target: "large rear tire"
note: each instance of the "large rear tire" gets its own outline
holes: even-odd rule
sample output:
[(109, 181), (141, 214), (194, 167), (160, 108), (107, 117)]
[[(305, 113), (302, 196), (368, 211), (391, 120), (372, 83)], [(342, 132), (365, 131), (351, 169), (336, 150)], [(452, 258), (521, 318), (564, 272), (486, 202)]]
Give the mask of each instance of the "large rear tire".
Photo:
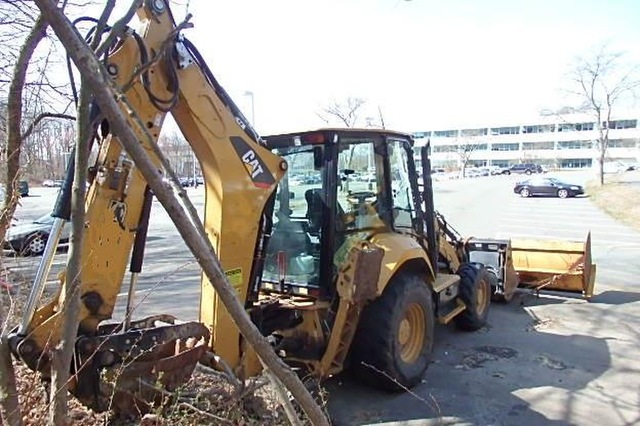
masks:
[(470, 331), (476, 331), (486, 325), (492, 292), (491, 287), (491, 275), (482, 264), (476, 263), (465, 263), (458, 269), (457, 273), (461, 278), (459, 290), (459, 299), (465, 304), (466, 309), (454, 319), (457, 327), (463, 330)]
[(380, 297), (366, 306), (361, 315), (357, 332), (352, 345), (351, 354), (352, 371), (367, 384), (390, 391), (402, 391), (419, 383), (430, 361), (434, 337), (434, 308), (430, 289), (417, 275), (401, 274), (394, 277)]

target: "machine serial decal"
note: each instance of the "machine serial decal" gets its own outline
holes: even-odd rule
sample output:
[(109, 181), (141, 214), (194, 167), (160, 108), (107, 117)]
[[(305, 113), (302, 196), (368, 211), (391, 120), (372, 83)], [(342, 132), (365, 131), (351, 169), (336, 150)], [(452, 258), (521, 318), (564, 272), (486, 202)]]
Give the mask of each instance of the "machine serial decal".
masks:
[(244, 165), (252, 181), (256, 187), (265, 188), (271, 187), (275, 182), (275, 180), (260, 157), (256, 153), (252, 147), (240, 137), (232, 136), (230, 140), (233, 146)]
[(243, 283), (243, 276), (242, 269), (240, 268), (236, 268), (224, 272), (231, 286), (236, 287), (241, 287)]

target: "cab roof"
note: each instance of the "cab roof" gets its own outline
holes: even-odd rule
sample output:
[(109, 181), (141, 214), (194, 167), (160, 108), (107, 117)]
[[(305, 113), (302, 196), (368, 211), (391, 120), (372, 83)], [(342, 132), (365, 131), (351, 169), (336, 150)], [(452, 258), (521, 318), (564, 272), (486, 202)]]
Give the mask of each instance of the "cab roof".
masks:
[(364, 128), (320, 128), (320, 129), (289, 133), (264, 136), (261, 137), (265, 142), (268, 148), (274, 148), (288, 146), (317, 144), (321, 144), (329, 142), (333, 139), (333, 136), (353, 138), (369, 138), (396, 137), (409, 140), (413, 146), (413, 136), (410, 134), (386, 129)]

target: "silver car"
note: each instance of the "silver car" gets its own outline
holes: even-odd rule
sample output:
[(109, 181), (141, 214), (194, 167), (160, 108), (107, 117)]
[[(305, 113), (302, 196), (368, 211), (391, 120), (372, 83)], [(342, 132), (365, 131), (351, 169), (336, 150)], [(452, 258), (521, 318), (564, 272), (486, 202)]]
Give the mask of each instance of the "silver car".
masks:
[[(34, 256), (41, 255), (44, 250), (55, 218), (51, 214), (47, 214), (33, 221), (8, 227), (5, 238), (4, 248), (12, 250), (19, 255), (28, 256)], [(61, 233), (60, 246), (64, 246), (68, 245), (71, 229), (71, 222), (66, 222)]]

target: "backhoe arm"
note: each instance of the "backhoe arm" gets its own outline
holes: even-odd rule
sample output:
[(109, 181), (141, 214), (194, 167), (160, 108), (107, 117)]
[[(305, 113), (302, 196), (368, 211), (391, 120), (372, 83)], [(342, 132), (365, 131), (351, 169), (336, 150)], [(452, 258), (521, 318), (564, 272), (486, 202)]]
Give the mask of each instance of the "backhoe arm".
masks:
[[(161, 174), (163, 170), (156, 145), (166, 114), (172, 114), (198, 159), (203, 173), (205, 190), (204, 230), (241, 300), (246, 301), (256, 273), (255, 260), (260, 256), (264, 210), (287, 166), (284, 160), (267, 150), (223, 89), (217, 82), (193, 45), (182, 39), (165, 1), (147, 1), (137, 12), (143, 28), (139, 34), (130, 31), (115, 45), (104, 63), (116, 86), (122, 91), (130, 123)], [(143, 228), (146, 182), (124, 151), (117, 137), (108, 132), (108, 123), (102, 123), (102, 135), (96, 138), (97, 158), (90, 170), (91, 184), (86, 200), (86, 223), (82, 251), (80, 327), (78, 333), (76, 364), (81, 364), (78, 383), (72, 383), (71, 391), (88, 405), (101, 410), (106, 395), (98, 382), (105, 369), (115, 370), (129, 355), (146, 365), (128, 370), (132, 377), (148, 370), (160, 359), (174, 355), (169, 351), (175, 343), (193, 337), (206, 340), (211, 332), (210, 346), (234, 368), (240, 364), (243, 346), (237, 329), (207, 280), (203, 275), (199, 323), (175, 324), (169, 316), (163, 315), (131, 323), (131, 329), (126, 330), (120, 325), (102, 325), (112, 316), (137, 232)], [(48, 375), (50, 368), (49, 350), (60, 340), (61, 312), (63, 288), (60, 295), (24, 318), (19, 332), (11, 336), (12, 348), (30, 367)], [(118, 382), (115, 387), (127, 390), (127, 374), (122, 374), (124, 382)], [(186, 356), (189, 362), (197, 359), (202, 351)], [(155, 320), (162, 320), (162, 326), (154, 328)], [(180, 346), (185, 354), (194, 348)], [(61, 276), (61, 286), (65, 286), (65, 277)]]

